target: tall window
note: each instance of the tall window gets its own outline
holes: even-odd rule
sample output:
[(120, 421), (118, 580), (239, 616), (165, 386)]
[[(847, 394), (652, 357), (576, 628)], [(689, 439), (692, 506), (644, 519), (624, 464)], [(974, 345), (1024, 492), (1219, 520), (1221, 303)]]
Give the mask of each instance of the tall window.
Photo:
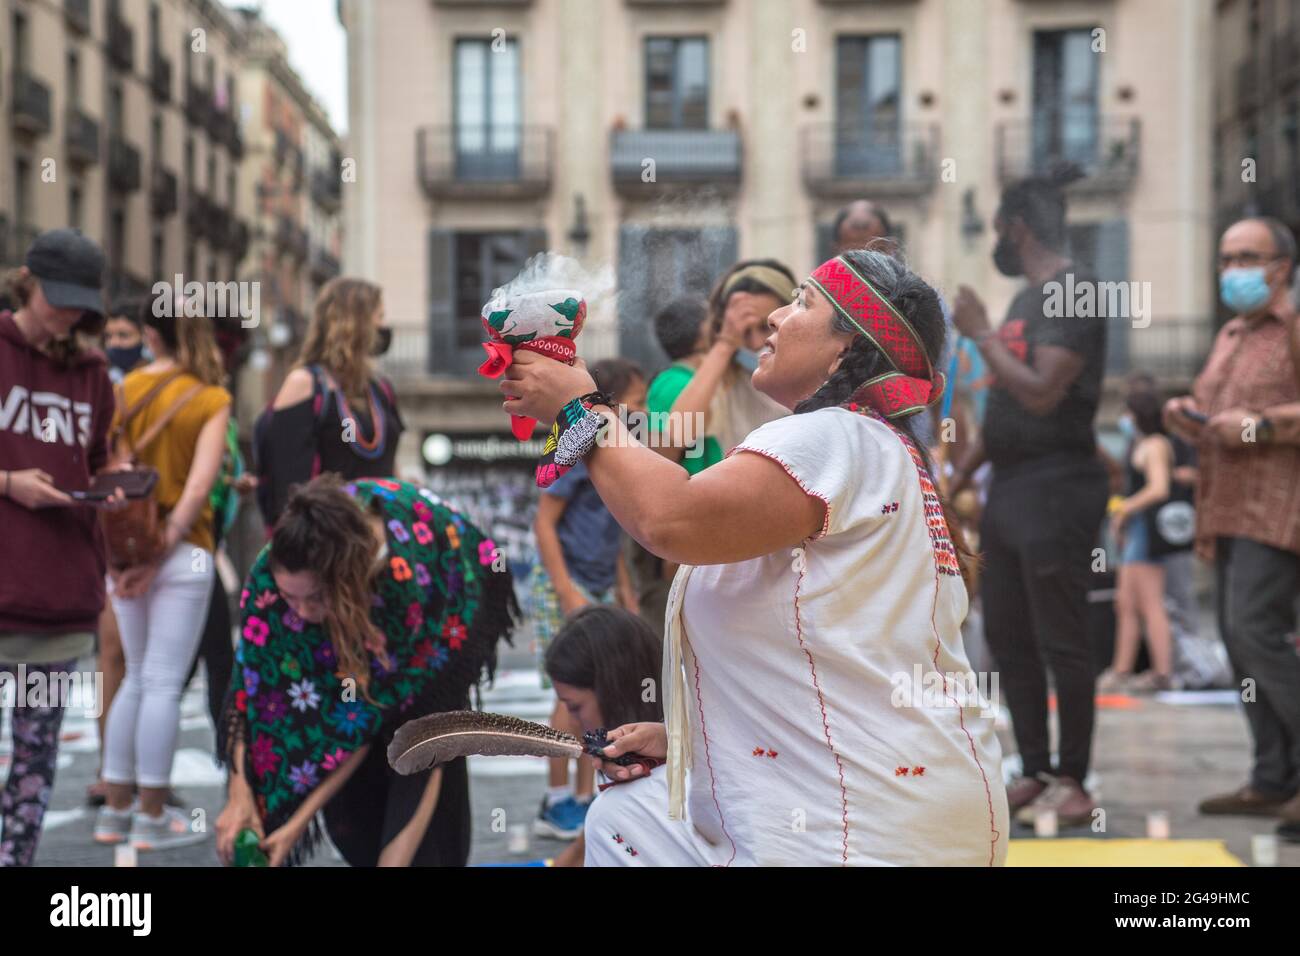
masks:
[(472, 179), (512, 178), (518, 175), (522, 107), (518, 42), (507, 40), (493, 49), (493, 40), (461, 39), (455, 44), (454, 83), (454, 131), (457, 177)]
[(15, 160), (14, 199), (15, 221), (19, 229), (30, 226), (29, 190), (30, 184), (30, 162), (24, 158), (20, 157)]
[(13, 68), (16, 73), (27, 72), (28, 46), (27, 19), (22, 13), (14, 12), (12, 20), (12, 29), (14, 49), (13, 54)]
[(160, 113), (155, 112), (151, 121), (151, 131), (150, 154), (154, 163), (161, 165), (163, 158), (163, 121)]
[(149, 9), (148, 25), (149, 47), (151, 51), (155, 52), (159, 49), (160, 26), (160, 10), (157, 3), (151, 3)]
[(1033, 161), (1041, 171), (1060, 159), (1081, 164), (1091, 164), (1096, 158), (1099, 116), (1098, 87), (1098, 55), (1092, 51), (1092, 27), (1057, 31), (1041, 31), (1034, 34), (1032, 119)]
[(164, 264), (164, 234), (161, 227), (155, 227), (152, 234), (151, 243), (151, 276), (155, 281), (163, 276)]
[(80, 62), (78, 53), (74, 50), (70, 50), (67, 55), (66, 68), (66, 93), (68, 106), (75, 109), (80, 107), (81, 99)]
[(110, 213), (110, 223), (108, 256), (111, 267), (115, 270), (121, 270), (125, 261), (126, 237), (126, 222), (125, 211), (121, 208), (115, 208)]
[(646, 129), (705, 129), (708, 125), (709, 61), (708, 39), (699, 37), (683, 38), (652, 37), (645, 40), (646, 88), (645, 123)]
[(120, 82), (115, 82), (110, 87), (108, 103), (108, 126), (112, 135), (121, 135), (123, 130), (123, 101), (123, 90)]
[(493, 289), (504, 285), (517, 274), (527, 257), (524, 235), (518, 233), (458, 233), (455, 237), (455, 292), (456, 316), (469, 318), (457, 321), (456, 346), (471, 349), (482, 339), (482, 328), (477, 317), (482, 306), (491, 296)]
[(901, 163), (901, 43), (899, 35), (884, 34), (876, 36), (837, 37), (835, 102), (837, 171), (841, 176), (879, 174), (897, 171)]
[(69, 200), (68, 225), (74, 229), (81, 229), (83, 224), (83, 194), (79, 185), (73, 184), (69, 190)]

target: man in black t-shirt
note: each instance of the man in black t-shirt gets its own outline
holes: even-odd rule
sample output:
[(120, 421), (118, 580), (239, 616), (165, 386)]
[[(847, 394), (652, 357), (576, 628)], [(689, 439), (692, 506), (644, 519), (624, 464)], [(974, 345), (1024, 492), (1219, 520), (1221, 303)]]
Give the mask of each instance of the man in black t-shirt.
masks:
[[(1052, 810), (1063, 827), (1090, 824), (1096, 804), (1083, 788), (1089, 765), (1094, 716), (1095, 667), (1086, 625), (1092, 556), (1106, 507), (1108, 476), (1098, 455), (1093, 424), (1100, 397), (1105, 355), (1105, 319), (1098, 317), (1098, 286), (1065, 255), (1065, 201), (1061, 188), (1078, 174), (1072, 169), (1052, 178), (1031, 178), (1006, 187), (994, 224), (998, 235), (993, 262), (1005, 276), (1024, 276), (1028, 284), (1012, 301), (1001, 328), (992, 330), (985, 308), (973, 291), (963, 285), (955, 302), (953, 318), (958, 331), (976, 342), (995, 382), (990, 389), (982, 436), (957, 465), (949, 492), (955, 495), (984, 460), (992, 463), (993, 475), (980, 529), (984, 566), (981, 589), (986, 638), (997, 662), (1023, 765), (1022, 776), (1008, 787), (1009, 805), (1019, 822), (1031, 824), (1040, 812)], [(1048, 726), (1048, 667), (1058, 702), (1059, 744), (1057, 768), (1053, 771)]]

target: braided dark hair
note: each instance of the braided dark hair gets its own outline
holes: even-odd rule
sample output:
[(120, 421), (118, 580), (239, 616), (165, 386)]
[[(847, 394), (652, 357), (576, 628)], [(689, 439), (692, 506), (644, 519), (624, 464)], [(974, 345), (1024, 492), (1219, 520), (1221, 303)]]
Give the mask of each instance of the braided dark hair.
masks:
[[(842, 257), (906, 318), (919, 337), (932, 366), (938, 370), (948, 328), (937, 291), (907, 267), (898, 255), (870, 247), (844, 252)], [(850, 333), (853, 337), (838, 368), (817, 391), (794, 407), (794, 415), (845, 404), (864, 382), (893, 368), (883, 354), (837, 311), (832, 311), (833, 331)], [(946, 501), (940, 498), (951, 542), (961, 558), (963, 578), (969, 588), (976, 555), (968, 547)], [(917, 437), (915, 421), (929, 410), (892, 420), (891, 424), (910, 439), (937, 489), (938, 485), (928, 449)]]

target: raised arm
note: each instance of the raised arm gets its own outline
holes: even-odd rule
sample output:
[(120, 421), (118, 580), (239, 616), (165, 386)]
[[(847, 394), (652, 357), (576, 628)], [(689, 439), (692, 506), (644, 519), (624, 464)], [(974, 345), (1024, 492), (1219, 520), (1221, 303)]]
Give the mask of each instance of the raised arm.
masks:
[[(727, 563), (745, 560), (799, 544), (823, 528), (825, 504), (805, 493), (779, 464), (754, 453), (738, 453), (692, 478), (680, 467), (638, 443), (609, 408), (597, 407), (609, 424), (603, 440), (587, 459), (588, 472), (600, 496), (620, 525), (649, 551), (669, 561), (693, 564)], [(582, 364), (572, 367), (523, 351), (500, 384), (507, 411), (553, 421), (565, 400), (594, 390), (594, 383)], [(558, 404), (552, 396), (566, 396)]]

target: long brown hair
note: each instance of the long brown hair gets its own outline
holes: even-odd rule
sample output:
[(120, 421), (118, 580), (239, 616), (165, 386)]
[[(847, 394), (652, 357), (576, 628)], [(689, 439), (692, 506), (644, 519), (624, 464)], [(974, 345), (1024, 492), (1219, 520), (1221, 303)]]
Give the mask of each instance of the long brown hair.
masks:
[(157, 332), (177, 363), (184, 371), (210, 386), (220, 386), (224, 383), (225, 373), (211, 319), (202, 314), (194, 316), (179, 313), (182, 307), (176, 306), (170, 315), (156, 315), (154, 306), (156, 299), (148, 297), (142, 302), (139, 315), (141, 323)]
[(324, 626), (343, 675), (353, 677), (369, 701), (370, 667), (366, 652), (385, 655), (385, 636), (371, 623), (372, 579), (376, 554), (376, 539), (366, 512), (342, 489), (342, 479), (327, 472), (293, 492), (272, 534), (269, 557), (272, 565), (291, 573), (310, 571), (318, 577), (327, 597)]
[(371, 318), (383, 300), (381, 287), (362, 279), (341, 277), (332, 280), (323, 287), (316, 301), (313, 313), (296, 366), (321, 365), (334, 377), (347, 396), (364, 396), (373, 374), (371, 357), (377, 330)]

